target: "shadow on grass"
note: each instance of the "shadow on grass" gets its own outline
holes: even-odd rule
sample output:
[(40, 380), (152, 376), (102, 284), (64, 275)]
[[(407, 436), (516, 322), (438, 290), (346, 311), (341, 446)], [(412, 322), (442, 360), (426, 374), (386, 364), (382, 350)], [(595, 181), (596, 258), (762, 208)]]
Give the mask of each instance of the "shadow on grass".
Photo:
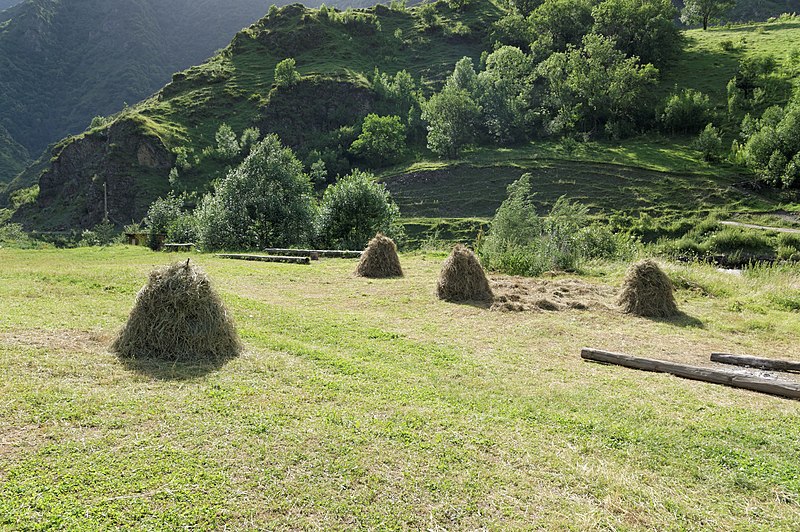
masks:
[(699, 319), (687, 314), (684, 312), (680, 312), (676, 316), (665, 318), (645, 318), (653, 321), (672, 325), (677, 327), (690, 328), (695, 328), (704, 329), (705, 327), (703, 322)]
[(126, 369), (159, 380), (166, 380), (181, 381), (199, 378), (220, 369), (231, 360), (237, 357), (233, 356), (224, 359), (188, 362), (163, 360), (152, 358), (128, 358), (117, 355), (118, 359)]

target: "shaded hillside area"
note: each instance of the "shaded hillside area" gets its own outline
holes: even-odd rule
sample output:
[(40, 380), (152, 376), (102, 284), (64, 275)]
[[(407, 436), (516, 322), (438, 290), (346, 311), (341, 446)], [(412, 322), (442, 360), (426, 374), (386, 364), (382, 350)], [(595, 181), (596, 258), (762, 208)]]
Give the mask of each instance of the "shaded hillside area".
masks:
[[(0, 124), (15, 141), (35, 157), (49, 144), (86, 128), (94, 116), (111, 114), (148, 96), (169, 80), (172, 73), (203, 61), (216, 50), (226, 45), (237, 31), (259, 19), (268, 11), (269, 4), (261, 0), (28, 0), (2, 15), (0, 26)], [(28, 160), (20, 158), (19, 150), (0, 139), (0, 183), (10, 181)]]

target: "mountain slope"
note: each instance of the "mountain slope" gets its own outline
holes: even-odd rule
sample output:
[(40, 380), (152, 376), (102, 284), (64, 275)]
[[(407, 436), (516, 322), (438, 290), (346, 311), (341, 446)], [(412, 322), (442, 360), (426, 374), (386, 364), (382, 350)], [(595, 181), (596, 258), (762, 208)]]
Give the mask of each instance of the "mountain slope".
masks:
[[(49, 144), (67, 135), (83, 130), (94, 116), (109, 114), (120, 110), (126, 102), (132, 104), (151, 94), (169, 80), (172, 73), (203, 61), (217, 49), (226, 45), (237, 31), (262, 17), (269, 7), (263, 0), (28, 0), (5, 13), (8, 20), (0, 23), (0, 124), (30, 154), (38, 154)], [(14, 175), (14, 166), (2, 165), (0, 169), (0, 182), (9, 181)]]
[[(417, 10), (392, 10), (381, 6), (361, 12), (336, 12), (329, 10), (326, 16), (297, 4), (283, 8), (238, 34), (228, 47), (204, 64), (173, 76), (173, 81), (148, 100), (118, 115), (113, 123), (61, 142), (54, 150), (54, 159), (39, 180), (40, 191), (37, 203), (15, 217), (30, 227), (46, 229), (90, 227), (102, 219), (102, 183), (107, 185), (111, 217), (120, 225), (142, 217), (151, 201), (171, 190), (168, 175), (180, 150), (191, 150), (191, 160), (215, 144), (215, 132), (224, 121), (240, 134), (247, 127), (258, 126), (263, 133), (274, 132), (295, 148), (307, 142), (309, 134), (335, 145), (342, 130), (352, 131), (368, 112), (379, 111), (381, 103), (369, 87), (367, 79), (376, 66), (392, 74), (404, 68), (428, 80), (442, 79), (458, 59), (466, 55), (477, 59), (490, 44), (487, 32), (500, 13), (491, 2), (478, 3), (464, 13), (454, 12), (442, 2), (437, 5), (439, 24), (433, 28), (423, 25)], [(182, 183), (188, 189), (202, 191), (227, 164), (209, 157), (180, 172)], [(297, 86), (279, 87), (273, 85), (275, 65), (286, 57), (294, 57), (304, 78)], [(38, 176), (28, 173), (19, 186), (33, 184)]]

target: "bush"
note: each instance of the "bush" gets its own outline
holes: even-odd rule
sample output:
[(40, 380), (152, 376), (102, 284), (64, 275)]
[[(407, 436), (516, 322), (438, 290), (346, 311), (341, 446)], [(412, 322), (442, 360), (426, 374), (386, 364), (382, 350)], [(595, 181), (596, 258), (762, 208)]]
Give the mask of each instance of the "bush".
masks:
[(696, 133), (710, 120), (712, 113), (712, 107), (708, 96), (694, 89), (685, 89), (679, 93), (669, 96), (660, 117), (662, 123), (665, 129), (673, 133)]
[(105, 220), (96, 225), (90, 230), (84, 230), (78, 245), (81, 246), (107, 246), (113, 243), (116, 239), (118, 237), (115, 225), (107, 220)]
[(714, 161), (719, 159), (719, 155), (722, 150), (722, 140), (719, 130), (710, 123), (700, 132), (694, 143), (694, 148), (700, 151), (705, 161)]
[(169, 226), (182, 215), (183, 200), (170, 193), (166, 197), (156, 199), (150, 206), (145, 221), (148, 228), (148, 245), (152, 250), (159, 250), (162, 244), (162, 235), (166, 234)]
[(772, 249), (769, 239), (765, 234), (761, 232), (734, 227), (725, 227), (713, 235), (709, 240), (709, 249), (714, 252), (721, 253), (746, 252), (754, 254), (765, 253), (771, 253)]
[(167, 226), (166, 233), (168, 241), (174, 243), (193, 243), (197, 241), (199, 233), (198, 222), (197, 218), (193, 214), (184, 213), (180, 215)]
[(351, 146), (350, 151), (355, 155), (374, 167), (386, 166), (395, 162), (399, 159), (405, 149), (406, 141), (405, 128), (398, 116), (379, 116), (375, 114), (368, 114), (364, 119), (361, 133)]
[(585, 257), (587, 248), (580, 236), (589, 219), (586, 207), (562, 197), (558, 199), (546, 217), (539, 217), (533, 205), (530, 174), (526, 174), (509, 186), (509, 196), (499, 208), (492, 222), (488, 236), (481, 242), (478, 252), (485, 267), (505, 273), (523, 275), (538, 275), (548, 270), (574, 270)]
[(231, 127), (224, 123), (222, 123), (215, 135), (215, 139), (217, 143), (216, 153), (224, 160), (229, 160), (234, 158), (239, 155), (241, 148), (236, 136)]
[(247, 158), (224, 178), (213, 195), (206, 195), (201, 201), (196, 211), (198, 222), (198, 243), (206, 250), (231, 249), (263, 249), (269, 247), (286, 247), (306, 244), (309, 239), (315, 212), (311, 183), (291, 149), (283, 147), (276, 135), (271, 134), (255, 145)]
[(300, 79), (300, 75), (296, 68), (296, 62), (294, 58), (286, 58), (278, 63), (275, 68), (274, 74), (275, 84), (278, 86), (291, 86), (297, 83)]
[(363, 249), (372, 237), (378, 232), (396, 239), (402, 235), (402, 226), (398, 223), (399, 209), (390, 196), (384, 185), (376, 182), (372, 174), (355, 170), (351, 175), (346, 176), (333, 185), (327, 188), (323, 197), (316, 223), (317, 240), (322, 246), (338, 249)]

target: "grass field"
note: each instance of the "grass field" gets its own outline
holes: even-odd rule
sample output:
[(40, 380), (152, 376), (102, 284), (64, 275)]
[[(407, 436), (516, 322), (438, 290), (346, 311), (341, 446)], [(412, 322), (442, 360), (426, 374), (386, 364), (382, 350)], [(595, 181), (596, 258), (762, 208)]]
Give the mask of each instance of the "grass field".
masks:
[[(583, 345), (702, 364), (713, 349), (797, 358), (800, 329), (800, 277), (790, 270), (762, 269), (734, 277), (703, 266), (668, 265), (685, 317), (669, 322), (627, 317), (613, 310), (507, 313), (439, 302), (433, 293), (442, 254), (402, 255), (406, 278), (376, 282), (352, 277), (353, 261), (326, 260), (307, 267), (228, 262), (205, 255), (192, 255), (210, 274), (235, 315), (247, 353), (219, 368), (121, 362), (105, 349), (129, 310), (150, 268), (177, 258), (132, 247), (33, 251), (0, 250), (0, 499), (0, 529), (216, 528), (243, 529), (325, 528), (428, 529), (750, 529), (795, 530), (800, 526), (800, 403), (770, 396), (580, 361), (578, 352)], [(580, 282), (609, 291), (620, 283), (625, 265), (603, 264), (588, 267)]]

